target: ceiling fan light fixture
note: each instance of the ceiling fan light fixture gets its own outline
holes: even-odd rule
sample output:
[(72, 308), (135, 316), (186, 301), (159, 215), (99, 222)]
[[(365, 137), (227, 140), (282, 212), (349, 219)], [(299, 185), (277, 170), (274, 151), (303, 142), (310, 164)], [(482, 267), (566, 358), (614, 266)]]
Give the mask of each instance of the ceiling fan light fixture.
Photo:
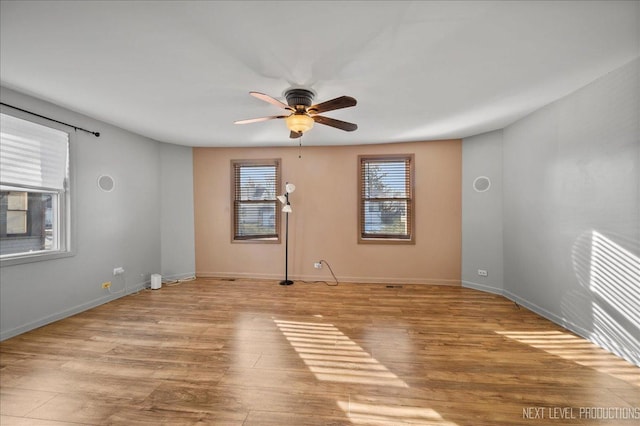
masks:
[(286, 125), (290, 131), (298, 133), (304, 133), (311, 129), (314, 124), (314, 120), (310, 116), (305, 113), (296, 113), (292, 114), (285, 118)]

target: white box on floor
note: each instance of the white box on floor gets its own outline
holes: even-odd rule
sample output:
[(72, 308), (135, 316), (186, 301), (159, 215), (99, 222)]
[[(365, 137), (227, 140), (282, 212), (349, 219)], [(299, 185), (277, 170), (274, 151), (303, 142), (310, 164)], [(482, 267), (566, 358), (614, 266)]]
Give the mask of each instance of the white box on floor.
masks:
[(161, 275), (159, 274), (152, 274), (151, 277), (151, 289), (154, 290), (160, 289), (162, 286), (162, 282)]

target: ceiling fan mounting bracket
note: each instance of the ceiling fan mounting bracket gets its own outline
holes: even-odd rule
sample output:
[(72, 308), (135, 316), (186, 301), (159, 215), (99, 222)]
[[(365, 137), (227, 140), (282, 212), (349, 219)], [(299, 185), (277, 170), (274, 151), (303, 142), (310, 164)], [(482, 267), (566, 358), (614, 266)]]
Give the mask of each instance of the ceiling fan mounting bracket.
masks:
[(292, 88), (294, 89), (289, 89), (285, 92), (285, 96), (287, 100), (288, 105), (295, 108), (298, 105), (302, 105), (309, 108), (312, 104), (315, 93), (310, 90), (306, 89), (298, 88)]

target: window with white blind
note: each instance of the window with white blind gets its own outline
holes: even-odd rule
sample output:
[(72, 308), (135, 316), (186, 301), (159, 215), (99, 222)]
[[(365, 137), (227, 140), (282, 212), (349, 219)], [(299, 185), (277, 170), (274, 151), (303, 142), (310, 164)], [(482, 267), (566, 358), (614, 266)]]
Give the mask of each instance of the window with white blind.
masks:
[(280, 218), (277, 196), (277, 191), (280, 186), (280, 159), (270, 160), (233, 160), (231, 169), (232, 173), (231, 181), (232, 185), (231, 191), (232, 197), (232, 228), (233, 242), (279, 242)]
[(68, 133), (5, 114), (0, 114), (0, 257), (3, 265), (26, 261), (41, 260), (62, 255), (66, 255), (70, 252), (69, 139)]
[(415, 242), (414, 223), (414, 174), (413, 169), (414, 155), (359, 156), (359, 175), (358, 242), (363, 243), (407, 243), (411, 244)]

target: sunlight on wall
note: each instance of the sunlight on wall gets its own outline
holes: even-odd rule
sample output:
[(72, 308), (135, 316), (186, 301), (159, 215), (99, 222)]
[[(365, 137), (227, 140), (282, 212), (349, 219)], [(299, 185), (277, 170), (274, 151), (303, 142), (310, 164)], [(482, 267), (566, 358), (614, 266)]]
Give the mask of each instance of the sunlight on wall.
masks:
[(548, 353), (576, 363), (580, 365), (592, 368), (599, 372), (604, 373), (640, 387), (640, 369), (625, 361), (607, 352), (586, 340), (570, 333), (559, 331), (496, 331), (496, 333), (519, 342), (544, 351)]
[(597, 298), (593, 305), (593, 333), (591, 338), (606, 347), (613, 346), (616, 351), (636, 362), (640, 362), (640, 344), (638, 339), (640, 335), (640, 257), (598, 232), (594, 230), (592, 234), (589, 288)]

